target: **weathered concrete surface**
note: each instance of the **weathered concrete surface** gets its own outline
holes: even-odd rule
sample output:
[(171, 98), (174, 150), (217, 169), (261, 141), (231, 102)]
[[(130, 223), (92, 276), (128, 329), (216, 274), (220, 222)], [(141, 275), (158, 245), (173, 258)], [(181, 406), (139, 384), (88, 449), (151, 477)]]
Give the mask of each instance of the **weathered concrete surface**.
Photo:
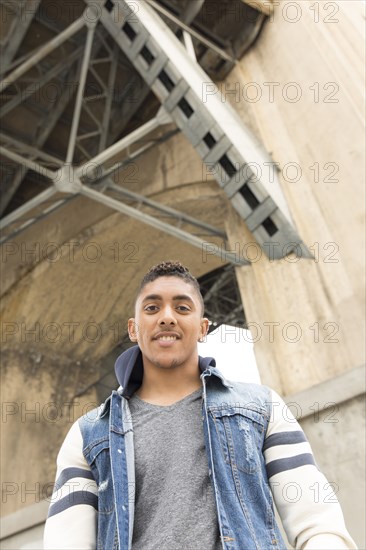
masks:
[(55, 462), (58, 446), (73, 422), (82, 414), (87, 412), (97, 405), (94, 393), (90, 387), (97, 377), (98, 370), (95, 364), (87, 361), (77, 360), (55, 348), (38, 343), (32, 345), (26, 344), (2, 351), (1, 392), (2, 411), (1, 426), (1, 463), (2, 497), (1, 515), (6, 515), (51, 496), (55, 473)]
[[(263, 254), (260, 259), (252, 264), (251, 269), (240, 268), (236, 270), (243, 301), (255, 342), (254, 348), (262, 382), (275, 388), (285, 395), (297, 392), (334, 376), (347, 369), (357, 366), (363, 362), (363, 337), (362, 328), (363, 322), (361, 304), (354, 295), (350, 283), (348, 285), (343, 262), (330, 264), (331, 270), (323, 261), (318, 263), (302, 258), (298, 261), (293, 255), (280, 261), (271, 262)], [(227, 225), (232, 247), (238, 242), (242, 248), (254, 240), (234, 212)], [(255, 256), (255, 249), (251, 246), (249, 253)]]
[[(300, 422), (311, 444), (318, 466), (328, 479), (330, 486), (327, 490), (327, 495), (330, 503), (334, 492), (341, 504), (347, 527), (359, 549), (366, 547), (365, 518), (366, 513), (365, 472), (365, 396), (364, 394), (338, 405), (335, 401), (333, 406), (323, 410), (325, 402), (319, 403), (319, 414), (317, 414), (317, 405), (314, 406), (314, 413)], [(316, 487), (314, 487), (314, 498), (316, 498)]]

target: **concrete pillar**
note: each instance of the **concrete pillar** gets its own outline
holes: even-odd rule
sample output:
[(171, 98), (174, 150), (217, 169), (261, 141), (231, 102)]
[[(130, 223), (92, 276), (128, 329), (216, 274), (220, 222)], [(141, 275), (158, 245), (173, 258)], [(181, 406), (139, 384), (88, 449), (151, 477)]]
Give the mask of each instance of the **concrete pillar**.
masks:
[[(261, 38), (231, 73), (221, 88), (225, 101), (230, 101), (270, 153), (279, 170), (280, 180), (296, 227), (314, 256), (314, 261), (289, 256), (281, 261), (271, 262), (263, 256), (254, 261), (252, 267), (237, 269), (237, 275), (248, 320), (253, 323), (253, 335), (257, 340), (255, 349), (262, 380), (286, 394), (304, 389), (363, 363), (363, 305), (364, 301), (362, 251), (364, 247), (363, 213), (364, 203), (364, 133), (362, 121), (362, 7), (360, 2), (336, 2), (328, 4), (329, 14), (323, 4), (313, 4), (319, 13), (312, 11), (310, 3), (279, 2), (264, 29)], [(234, 211), (226, 225), (232, 247), (257, 258), (255, 248), (247, 245), (255, 240)]]

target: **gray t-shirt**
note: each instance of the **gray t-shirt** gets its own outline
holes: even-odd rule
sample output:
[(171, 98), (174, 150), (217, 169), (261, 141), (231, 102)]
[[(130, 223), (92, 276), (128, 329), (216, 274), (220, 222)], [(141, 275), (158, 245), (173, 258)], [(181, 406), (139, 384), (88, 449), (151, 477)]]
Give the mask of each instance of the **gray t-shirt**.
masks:
[(217, 515), (212, 484), (209, 477), (207, 458), (204, 441), (201, 407), (202, 401), (202, 388), (169, 406), (160, 406), (147, 403), (134, 394), (129, 401), (134, 431), (135, 464), (136, 472), (135, 517), (132, 550), (221, 550)]

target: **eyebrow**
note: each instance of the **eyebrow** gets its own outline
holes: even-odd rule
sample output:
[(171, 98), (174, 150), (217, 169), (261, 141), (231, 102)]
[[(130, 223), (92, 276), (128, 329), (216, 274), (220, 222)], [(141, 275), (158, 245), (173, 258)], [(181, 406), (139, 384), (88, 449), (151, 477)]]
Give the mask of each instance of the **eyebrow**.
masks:
[[(175, 301), (187, 301), (193, 304), (194, 304), (194, 302), (192, 298), (188, 295), (182, 294), (183, 295), (179, 295), (173, 296), (172, 300)], [(145, 297), (142, 301), (142, 303), (152, 300), (158, 301), (162, 301), (163, 299), (164, 298), (160, 295), (156, 294), (150, 294)]]

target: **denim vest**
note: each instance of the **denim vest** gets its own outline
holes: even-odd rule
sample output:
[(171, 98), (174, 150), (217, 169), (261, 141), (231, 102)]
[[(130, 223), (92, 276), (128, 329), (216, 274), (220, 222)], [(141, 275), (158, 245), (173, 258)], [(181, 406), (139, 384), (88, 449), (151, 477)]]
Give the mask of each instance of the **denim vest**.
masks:
[[(209, 471), (213, 484), (223, 550), (248, 550), (287, 549), (275, 520), (272, 497), (268, 482), (262, 449), (270, 414), (270, 390), (264, 386), (242, 383), (229, 383), (215, 367), (208, 367), (201, 375), (203, 387), (202, 416)], [(134, 516), (134, 490), (135, 484), (134, 465), (133, 430), (128, 401), (119, 391), (114, 391), (101, 407), (82, 417), (79, 422), (84, 444), (83, 452), (98, 485), (98, 527), (97, 550), (131, 550)]]

